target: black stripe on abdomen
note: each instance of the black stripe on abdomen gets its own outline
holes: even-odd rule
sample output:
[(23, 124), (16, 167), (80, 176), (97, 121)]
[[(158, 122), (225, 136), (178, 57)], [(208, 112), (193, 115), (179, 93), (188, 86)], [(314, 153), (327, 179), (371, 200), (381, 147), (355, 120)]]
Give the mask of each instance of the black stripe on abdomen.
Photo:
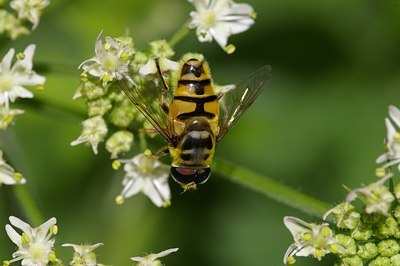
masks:
[(217, 96), (215, 95), (210, 95), (210, 96), (198, 98), (199, 97), (181, 96), (176, 96), (175, 95), (174, 100), (179, 100), (187, 102), (191, 102), (196, 104), (195, 110), (191, 112), (183, 113), (178, 115), (177, 118), (183, 120), (188, 119), (194, 117), (201, 117), (199, 116), (205, 117), (211, 119), (215, 117), (215, 114), (205, 111), (204, 106), (204, 104), (208, 102), (212, 102), (217, 100)]
[(210, 85), (211, 84), (211, 80), (210, 79), (198, 80), (182, 80), (182, 79), (178, 81), (178, 86), (187, 86), (193, 88), (194, 88), (196, 95), (203, 95), (205, 90), (204, 89), (205, 87)]

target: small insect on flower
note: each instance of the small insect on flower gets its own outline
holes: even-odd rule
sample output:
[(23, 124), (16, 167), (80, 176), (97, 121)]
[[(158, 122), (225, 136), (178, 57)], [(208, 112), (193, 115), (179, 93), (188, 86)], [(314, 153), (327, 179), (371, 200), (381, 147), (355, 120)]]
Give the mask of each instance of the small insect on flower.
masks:
[(216, 93), (208, 64), (200, 55), (198, 58), (182, 59), (175, 81), (171, 84), (173, 88), (169, 88), (157, 59), (155, 61), (158, 71), (158, 82), (144, 82), (140, 83), (127, 79), (119, 79), (119, 85), (133, 103), (167, 142), (168, 146), (156, 153), (154, 157), (159, 157), (170, 152), (172, 162), (170, 170), (173, 178), (182, 186), (184, 190), (196, 189), (197, 185), (202, 184), (208, 180), (211, 172), (210, 168), (215, 150), (215, 146), (233, 126), (238, 119), (260, 94), (270, 74), (270, 67), (265, 65), (246, 77), (232, 89), (225, 92)]

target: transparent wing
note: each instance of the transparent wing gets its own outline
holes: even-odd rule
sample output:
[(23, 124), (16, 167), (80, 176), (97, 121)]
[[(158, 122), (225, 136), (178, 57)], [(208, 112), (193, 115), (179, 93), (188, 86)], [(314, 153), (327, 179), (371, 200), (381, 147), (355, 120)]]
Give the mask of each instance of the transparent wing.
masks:
[(172, 98), (171, 92), (163, 88), (163, 84), (161, 78), (157, 78), (153, 80), (146, 80), (137, 76), (134, 81), (131, 77), (121, 77), (117, 80), (120, 87), (131, 101), (168, 143), (173, 143), (172, 133), (170, 131), (168, 115), (164, 111), (160, 102), (162, 92), (165, 91), (164, 103), (168, 106)]
[(224, 136), (233, 126), (238, 119), (244, 112), (255, 100), (260, 94), (265, 86), (264, 86), (269, 79), (270, 78), (271, 68), (270, 66), (263, 66), (247, 76), (241, 81), (237, 84), (235, 88), (230, 90), (223, 94), (222, 98), (220, 99), (219, 118), (219, 128), (217, 137), (217, 141), (221, 140)]

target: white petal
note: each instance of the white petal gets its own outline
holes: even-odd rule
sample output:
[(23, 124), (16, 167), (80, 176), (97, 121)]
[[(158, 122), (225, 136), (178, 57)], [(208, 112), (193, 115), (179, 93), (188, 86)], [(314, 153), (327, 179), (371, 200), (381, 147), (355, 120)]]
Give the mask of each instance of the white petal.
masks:
[(21, 246), (22, 242), (21, 241), (21, 235), (20, 235), (16, 232), (14, 228), (12, 228), (8, 223), (5, 227), (6, 232), (9, 237), (13, 243), (15, 243), (17, 246)]
[(131, 180), (123, 189), (121, 193), (125, 198), (126, 198), (130, 197), (138, 193), (143, 190), (145, 183), (145, 181), (141, 178), (133, 180)]
[(153, 254), (149, 255), (149, 258), (151, 258), (151, 260), (154, 260), (158, 258), (164, 257), (170, 254), (179, 250), (179, 248), (171, 248), (156, 254)]
[(147, 63), (141, 67), (140, 66), (139, 73), (139, 74), (143, 76), (151, 74), (153, 74), (157, 73), (157, 70), (156, 65), (154, 59), (149, 59)]
[(231, 7), (230, 8), (230, 12), (231, 14), (235, 14), (250, 15), (254, 10), (252, 6), (246, 3), (232, 3)]
[(302, 256), (306, 257), (310, 255), (313, 255), (315, 250), (315, 248), (309, 245), (304, 245), (301, 249), (296, 252), (296, 256)]
[(55, 217), (53, 217), (41, 225), (39, 226), (38, 231), (38, 237), (42, 239), (44, 239), (48, 232), (51, 226), (55, 225), (57, 221)]
[(15, 64), (13, 68), (17, 68), (22, 67), (27, 72), (31, 71), (32, 69), (32, 62), (36, 47), (34, 44), (31, 44), (27, 46), (23, 53), (24, 53), (24, 59), (20, 60), (18, 60)]
[(302, 233), (306, 231), (310, 231), (310, 229), (311, 229), (309, 224), (296, 217), (289, 216), (285, 216), (284, 219), (284, 224), (291, 233), (295, 240), (296, 241), (297, 241), (297, 237)]
[(95, 44), (95, 53), (98, 57), (99, 55), (100, 54), (104, 53), (104, 49), (102, 41), (102, 39), (103, 29), (98, 36)]
[(31, 71), (29, 75), (16, 75), (16, 83), (20, 84), (21, 85), (33, 86), (45, 83), (46, 79), (45, 77), (37, 74), (36, 72), (32, 71)]
[(134, 261), (141, 262), (142, 263), (146, 263), (146, 257), (131, 257), (130, 259)]
[(396, 130), (392, 123), (391, 123), (390, 119), (386, 118), (385, 119), (385, 123), (387, 131), (387, 142), (388, 140), (387, 146), (391, 146), (391, 144), (393, 141), (394, 135), (396, 134)]
[(162, 197), (165, 196), (161, 194), (161, 192), (154, 182), (154, 180), (152, 180), (149, 178), (144, 182), (146, 183), (143, 189), (143, 193), (150, 198), (153, 203), (158, 207), (162, 207), (163, 204), (166, 199)]
[(388, 157), (388, 153), (385, 153), (381, 155), (376, 159), (376, 163), (378, 163), (378, 164), (383, 162), (387, 160), (388, 160), (389, 156)]
[(17, 228), (21, 229), (22, 231), (30, 237), (31, 236), (32, 228), (30, 225), (18, 218), (14, 216), (10, 216), (9, 219), (10, 223)]
[(220, 46), (221, 48), (225, 49), (225, 48), (227, 45), (227, 41), (229, 36), (231, 35), (230, 30), (229, 28), (219, 24), (215, 27), (210, 29), (210, 31), (212, 35), (215, 40)]
[(9, 98), (11, 102), (14, 102), (16, 98), (33, 98), (33, 96), (34, 96), (32, 92), (19, 85), (16, 86), (15, 85), (11, 91), (9, 91)]
[(15, 51), (12, 47), (3, 58), (0, 64), (0, 71), (3, 72), (9, 71), (11, 67), (12, 59), (14, 55)]
[(390, 105), (389, 108), (389, 115), (394, 122), (395, 122), (398, 127), (400, 127), (400, 110), (396, 107), (392, 105)]

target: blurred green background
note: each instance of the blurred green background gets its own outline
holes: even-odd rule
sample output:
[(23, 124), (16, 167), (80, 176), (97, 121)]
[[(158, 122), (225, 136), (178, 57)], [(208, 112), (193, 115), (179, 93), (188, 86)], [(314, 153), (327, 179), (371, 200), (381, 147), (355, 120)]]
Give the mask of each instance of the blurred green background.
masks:
[[(55, 105), (80, 112), (86, 111), (84, 101), (71, 101), (79, 81), (78, 64), (93, 55), (95, 39), (102, 29), (105, 35), (117, 37), (129, 30), (139, 49), (145, 49), (150, 40), (170, 37), (188, 18), (193, 5), (182, 0), (111, 1), (79, 0), (57, 0), (47, 8), (36, 31), (14, 42), (4, 41), (0, 45), (0, 58), (13, 46), (20, 52), (30, 43), (38, 45), (34, 62), (52, 65), (50, 72), (40, 72), (47, 77), (45, 92), (35, 92), (35, 97), (49, 104), (46, 108), (24, 106), (27, 113), (17, 118), (15, 125), (0, 134), (0, 144), (10, 163), (28, 179), (28, 186), (46, 218), (54, 216), (58, 219), (59, 233), (56, 238), (57, 253), (66, 263), (72, 257), (72, 249), (59, 247), (60, 243), (105, 243), (97, 251), (100, 262), (110, 265), (133, 265), (128, 258), (179, 246), (179, 251), (162, 260), (168, 265), (238, 265), (243, 266), (282, 265), (282, 257), (293, 239), (282, 223), (284, 215), (294, 215), (308, 221), (320, 222), (316, 219), (214, 175), (208, 182), (196, 191), (182, 194), (179, 186), (171, 181), (172, 205), (166, 209), (158, 209), (143, 195), (134, 196), (118, 207), (113, 200), (120, 193), (123, 170), (112, 171), (109, 156), (102, 144), (96, 157), (88, 146), (71, 147), (69, 143), (80, 135), (82, 117), (58, 110)], [(332, 1), (310, 0), (248, 0), (258, 14), (256, 24), (248, 31), (229, 39), (238, 48), (233, 55), (226, 55), (215, 43), (199, 44), (193, 32), (177, 46), (176, 58), (188, 51), (203, 53), (209, 60), (215, 80), (221, 84), (232, 83), (261, 65), (272, 65), (273, 74), (269, 87), (217, 147), (217, 157), (223, 158), (277, 180), (321, 200), (334, 204), (344, 199), (346, 193), (342, 186), (356, 187), (374, 181), (375, 160), (383, 151), (384, 121), (389, 103), (400, 106), (400, 0), (340, 0)], [(10, 214), (25, 218), (15, 198), (12, 187), (2, 186), (0, 190), (0, 224), (4, 227)], [(15, 248), (2, 228), (0, 234), (0, 260), (10, 259)], [(298, 259), (297, 265), (333, 265), (329, 257), (319, 263), (312, 259)]]

